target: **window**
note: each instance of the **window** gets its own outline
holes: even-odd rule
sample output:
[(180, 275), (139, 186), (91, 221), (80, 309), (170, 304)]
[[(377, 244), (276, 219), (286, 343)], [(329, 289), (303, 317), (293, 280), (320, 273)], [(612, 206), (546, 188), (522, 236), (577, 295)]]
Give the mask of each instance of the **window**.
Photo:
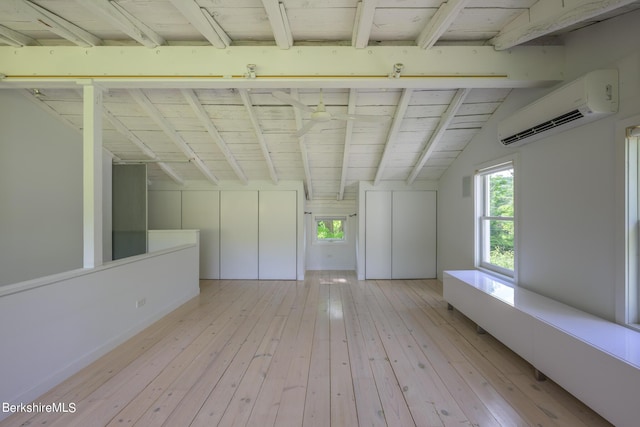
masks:
[(476, 195), (477, 229), (477, 266), (509, 277), (513, 278), (515, 269), (515, 214), (514, 193), (514, 161), (510, 161), (479, 170), (476, 175), (477, 191)]
[(315, 235), (317, 241), (345, 241), (346, 237), (345, 233), (346, 217), (316, 217), (315, 220), (316, 227), (315, 228), (316, 232)]
[(626, 250), (627, 264), (626, 281), (623, 292), (625, 301), (622, 316), (618, 316), (621, 322), (640, 329), (640, 126), (632, 126), (625, 129), (626, 137), (627, 177), (627, 186), (628, 190), (626, 200), (627, 217), (626, 228)]

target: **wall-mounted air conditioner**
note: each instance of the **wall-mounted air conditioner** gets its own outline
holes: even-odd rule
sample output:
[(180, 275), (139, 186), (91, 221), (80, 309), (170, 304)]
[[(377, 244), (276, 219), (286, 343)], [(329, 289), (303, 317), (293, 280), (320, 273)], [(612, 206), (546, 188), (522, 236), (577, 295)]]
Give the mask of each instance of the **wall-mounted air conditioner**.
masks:
[(498, 124), (498, 135), (502, 144), (506, 146), (517, 146), (534, 141), (601, 118), (614, 113), (618, 111), (618, 74), (616, 69), (593, 71), (557, 89), (516, 112)]

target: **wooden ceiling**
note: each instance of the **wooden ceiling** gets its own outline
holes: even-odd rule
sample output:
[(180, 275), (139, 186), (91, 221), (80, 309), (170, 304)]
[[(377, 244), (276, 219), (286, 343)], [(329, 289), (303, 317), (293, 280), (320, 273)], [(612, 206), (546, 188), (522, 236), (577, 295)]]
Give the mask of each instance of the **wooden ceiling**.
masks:
[[(355, 198), (357, 181), (375, 182), (437, 180), (486, 122), (513, 88), (546, 86), (562, 80), (564, 61), (561, 34), (640, 8), (640, 1), (535, 0), (246, 0), (3, 0), (0, 4), (0, 88), (16, 89), (79, 131), (83, 122), (83, 84), (103, 86), (103, 144), (120, 161), (148, 161), (150, 182), (174, 181), (182, 185), (204, 180), (217, 184), (232, 182), (303, 180), (309, 200)], [(310, 121), (310, 113), (275, 98), (273, 90), (285, 92), (311, 108), (317, 108), (321, 91), (327, 111), (335, 115), (379, 115), (380, 121), (334, 120), (318, 123), (300, 138), (295, 132)], [(394, 75), (394, 64), (404, 65)]]

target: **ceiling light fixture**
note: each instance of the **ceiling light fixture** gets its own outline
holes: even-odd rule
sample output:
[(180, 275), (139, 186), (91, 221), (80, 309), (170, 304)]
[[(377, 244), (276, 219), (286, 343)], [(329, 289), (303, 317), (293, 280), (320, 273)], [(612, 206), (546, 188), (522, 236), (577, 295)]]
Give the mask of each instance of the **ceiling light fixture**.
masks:
[(246, 69), (247, 67), (247, 72), (244, 76), (245, 78), (250, 79), (255, 79), (256, 77), (256, 68), (257, 68), (256, 64), (247, 64)]
[(402, 70), (403, 70), (404, 66), (402, 63), (397, 63), (393, 65), (393, 71), (390, 75), (389, 73), (389, 78), (396, 78), (394, 79), (400, 78)]

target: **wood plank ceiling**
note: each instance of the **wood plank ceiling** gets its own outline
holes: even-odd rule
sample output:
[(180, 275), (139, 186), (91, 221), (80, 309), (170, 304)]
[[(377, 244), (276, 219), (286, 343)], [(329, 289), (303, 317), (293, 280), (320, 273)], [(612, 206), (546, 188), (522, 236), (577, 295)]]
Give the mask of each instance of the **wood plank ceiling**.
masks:
[[(354, 199), (358, 181), (406, 181), (437, 180), (496, 110), (512, 88), (545, 85), (561, 80), (556, 75), (546, 76), (543, 70), (561, 66), (546, 63), (537, 72), (531, 65), (549, 50), (561, 46), (563, 33), (640, 8), (639, 1), (477, 0), (170, 0), (3, 0), (0, 4), (0, 88), (19, 88), (31, 99), (79, 131), (83, 125), (82, 86), (75, 83), (78, 78), (104, 79), (103, 144), (119, 161), (148, 161), (150, 182), (170, 180), (182, 185), (203, 179), (215, 184), (233, 182), (303, 180), (309, 199)], [(319, 103), (321, 89), (327, 111), (334, 115), (378, 115), (378, 121), (334, 120), (318, 123), (300, 138), (295, 132), (309, 122), (311, 114), (273, 96), (274, 90), (287, 93), (313, 109)], [(207, 54), (219, 78), (202, 79), (203, 72), (180, 68), (182, 56), (172, 53), (159, 66), (150, 55), (163, 56), (169, 47), (181, 54), (191, 47), (191, 55)], [(496, 71), (478, 72), (496, 61), (488, 51), (522, 55), (506, 66), (503, 78), (492, 78)], [(380, 58), (390, 59), (381, 78), (379, 69), (369, 74)], [(512, 77), (518, 73), (516, 62), (525, 63), (527, 80)], [(256, 68), (251, 70), (248, 52), (256, 54)], [(243, 64), (241, 70), (227, 71), (233, 62)], [(404, 63), (404, 67), (394, 76), (394, 63)], [(209, 64), (204, 58), (194, 62), (196, 68)], [(114, 48), (123, 59), (114, 60)], [(68, 60), (60, 60), (58, 55), (70, 55)]]

